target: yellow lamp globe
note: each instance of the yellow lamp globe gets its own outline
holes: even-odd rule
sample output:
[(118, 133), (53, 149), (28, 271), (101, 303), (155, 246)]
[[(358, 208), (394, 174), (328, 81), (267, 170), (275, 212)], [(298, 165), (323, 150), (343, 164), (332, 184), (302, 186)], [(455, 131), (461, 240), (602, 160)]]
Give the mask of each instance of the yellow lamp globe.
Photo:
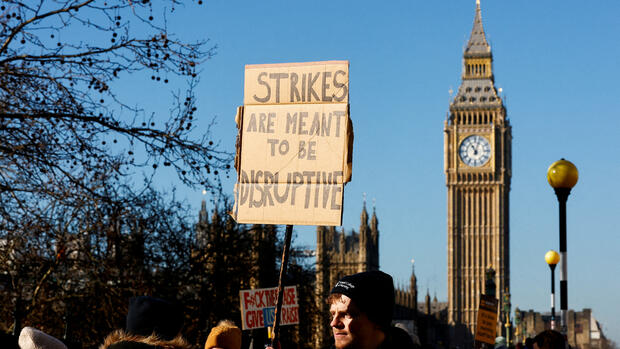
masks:
[(560, 256), (557, 252), (553, 250), (549, 250), (545, 255), (545, 259), (548, 265), (556, 265), (560, 260)]
[(549, 168), (547, 174), (547, 179), (550, 185), (554, 188), (565, 188), (569, 189), (573, 188), (576, 184), (579, 176), (578, 171), (574, 164), (564, 159), (554, 162)]

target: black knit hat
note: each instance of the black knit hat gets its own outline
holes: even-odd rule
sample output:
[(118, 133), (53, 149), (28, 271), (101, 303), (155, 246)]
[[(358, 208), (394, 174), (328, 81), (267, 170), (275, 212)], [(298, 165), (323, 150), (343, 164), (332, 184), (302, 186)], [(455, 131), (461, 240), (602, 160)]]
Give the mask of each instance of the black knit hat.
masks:
[(130, 299), (129, 308), (126, 320), (126, 330), (132, 334), (144, 336), (148, 336), (155, 334), (164, 340), (170, 340), (176, 337), (179, 333), (183, 325), (183, 315), (180, 309), (171, 303), (164, 300), (147, 296), (141, 296)]
[(393, 280), (391, 276), (381, 271), (368, 271), (343, 277), (333, 288), (330, 293), (332, 294), (336, 293), (345, 295), (353, 300), (355, 304), (372, 322), (385, 328), (390, 326), (392, 318), (394, 306), (394, 291)]

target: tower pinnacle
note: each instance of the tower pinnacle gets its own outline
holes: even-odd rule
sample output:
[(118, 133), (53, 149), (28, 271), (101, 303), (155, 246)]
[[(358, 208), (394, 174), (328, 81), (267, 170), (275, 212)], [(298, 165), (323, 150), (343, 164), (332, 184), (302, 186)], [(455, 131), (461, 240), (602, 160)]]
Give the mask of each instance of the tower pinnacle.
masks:
[[(363, 227), (367, 227), (368, 221), (368, 215), (366, 207), (366, 194), (364, 191), (363, 196), (363, 206), (361, 214), (361, 223)], [(361, 227), (360, 226), (360, 231), (361, 233), (361, 229), (365, 229)]]
[(478, 0), (476, 2), (476, 11), (473, 25), (469, 40), (465, 50), (464, 57), (490, 57), (491, 53), (491, 49), (486, 39), (486, 38), (482, 22), (481, 14), (480, 1)]
[(199, 223), (208, 223), (208, 220), (206, 206), (206, 201), (204, 200), (202, 200), (201, 205), (201, 209), (199, 212)]
[(492, 63), (493, 59), (490, 46), (486, 39), (482, 21), (480, 2), (477, 0), (473, 26), (469, 40), (463, 54), (463, 63), (462, 82), (454, 99), (451, 104), (454, 106), (470, 108), (481, 107), (502, 107), (502, 101), (494, 85), (493, 67)]

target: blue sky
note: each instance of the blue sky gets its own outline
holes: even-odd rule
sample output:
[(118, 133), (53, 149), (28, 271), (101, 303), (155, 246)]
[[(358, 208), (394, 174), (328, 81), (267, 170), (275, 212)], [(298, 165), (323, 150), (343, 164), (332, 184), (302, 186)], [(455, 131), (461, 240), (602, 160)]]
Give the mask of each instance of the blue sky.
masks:
[[(177, 8), (179, 16), (169, 19), (169, 27), (180, 36), (192, 39), (209, 39), (218, 46), (217, 55), (203, 66), (197, 99), (200, 113), (199, 130), (213, 117), (218, 117), (214, 136), (226, 150), (234, 151), (236, 106), (243, 104), (243, 77), (245, 64), (340, 60), (350, 60), (350, 105), (355, 134), (352, 182), (345, 188), (344, 227), (358, 229), (363, 193), (367, 193), (369, 210), (375, 198), (380, 230), (380, 267), (404, 285), (412, 272), (410, 260), (414, 257), (419, 290), (423, 295), (427, 288), (441, 300), (446, 300), (446, 190), (443, 169), (443, 125), (449, 105), (449, 90), (459, 88), (463, 50), (473, 24), (475, 0), (407, 1), (374, 2), (368, 1), (206, 1), (201, 7)], [(545, 177), (549, 164), (563, 157), (575, 163), (581, 176), (568, 201), (568, 263), (569, 307), (574, 309), (591, 308), (608, 336), (620, 342), (619, 302), (613, 296), (620, 291), (620, 223), (620, 191), (615, 183), (620, 176), (620, 16), (620, 1), (608, 0), (588, 2), (571, 0), (561, 2), (482, 0), (482, 16), (487, 37), (492, 45), (496, 86), (502, 88), (513, 130), (513, 173), (510, 200), (510, 253), (512, 305), (524, 310), (549, 311), (549, 271), (543, 256), (550, 249), (558, 249), (558, 208), (556, 198)], [(202, 193), (182, 187), (176, 178), (161, 176), (161, 187), (178, 186), (178, 194), (199, 210)], [(298, 228), (295, 244), (314, 247), (316, 236), (313, 227)], [(154, 108), (165, 107), (166, 98), (156, 101), (147, 93), (135, 97)], [(232, 194), (232, 181), (226, 182)]]

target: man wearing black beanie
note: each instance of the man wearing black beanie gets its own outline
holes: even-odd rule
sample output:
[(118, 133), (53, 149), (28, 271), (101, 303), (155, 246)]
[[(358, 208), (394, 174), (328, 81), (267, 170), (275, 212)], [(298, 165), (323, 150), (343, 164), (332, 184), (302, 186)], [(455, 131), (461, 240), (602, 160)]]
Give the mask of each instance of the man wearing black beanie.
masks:
[(334, 337), (334, 348), (339, 349), (378, 349), (397, 348), (401, 349), (413, 347), (413, 342), (405, 331), (395, 327), (391, 327), (392, 316), (394, 307), (394, 289), (392, 276), (380, 271), (369, 271), (343, 277), (332, 289), (328, 301), (330, 308), (331, 320), (330, 324)]

